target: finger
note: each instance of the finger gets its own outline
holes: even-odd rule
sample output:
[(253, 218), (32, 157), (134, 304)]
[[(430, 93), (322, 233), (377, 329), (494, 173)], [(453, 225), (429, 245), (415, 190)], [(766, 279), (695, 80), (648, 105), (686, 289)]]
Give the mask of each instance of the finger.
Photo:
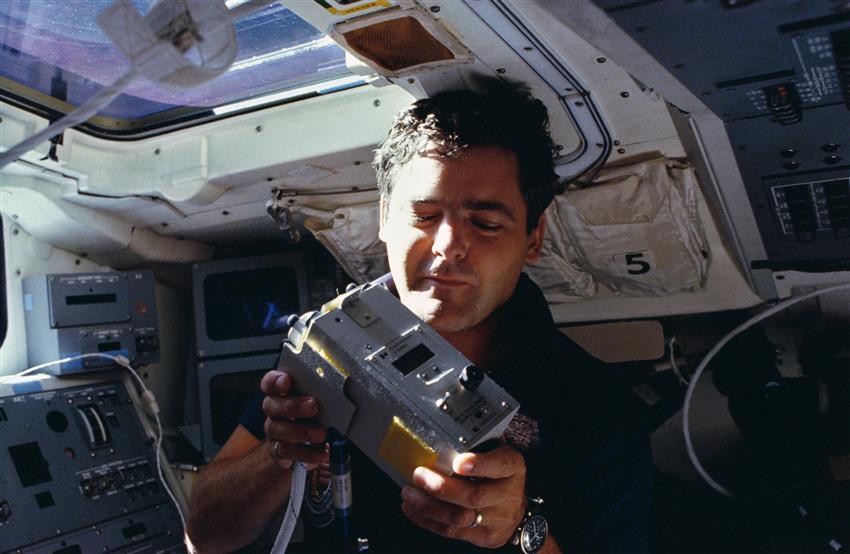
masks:
[(318, 479), (321, 484), (324, 485), (331, 481), (332, 475), (328, 463), (323, 463), (316, 468)]
[(430, 518), (407, 502), (403, 502), (401, 507), (404, 514), (416, 525), (432, 533), (449, 538), (465, 541), (480, 547), (494, 548), (503, 545), (506, 541), (501, 539), (498, 533), (492, 529), (481, 526), (475, 528), (450, 526)]
[[(402, 498), (404, 503), (408, 504), (412, 511), (420, 512), (423, 516), (441, 524), (453, 527), (470, 528), (475, 523), (479, 510), (464, 507), (439, 500), (423, 491), (411, 486), (402, 488)], [(491, 527), (500, 528), (504, 526), (511, 526), (515, 523), (502, 509), (489, 508), (480, 523), (477, 527)], [(485, 510), (480, 510), (483, 516)]]
[(321, 443), (325, 440), (327, 433), (327, 429), (318, 423), (300, 422), (293, 422), (285, 420), (266, 418), (264, 425), (266, 437), (270, 440), (279, 440), (284, 442), (299, 443), (311, 443), (316, 444)]
[(453, 469), (457, 474), (470, 477), (481, 477), (491, 479), (502, 479), (520, 475), (524, 477), (526, 468), (524, 457), (514, 448), (506, 444), (496, 449), (485, 453), (464, 453), (455, 457), (452, 464)]
[(494, 506), (507, 502), (521, 501), (514, 490), (516, 488), (510, 480), (471, 481), (454, 477), (449, 477), (424, 467), (417, 467), (413, 476), (413, 483), (418, 487), (437, 499), (466, 508), (477, 509)]
[(412, 512), (417, 512), (432, 520), (445, 525), (455, 527), (469, 527), (474, 521), (476, 515), (475, 511), (439, 500), (412, 486), (405, 486), (401, 494), (403, 502), (409, 506)]
[(262, 408), (263, 412), (269, 417), (274, 418), (287, 418), (292, 419), (312, 417), (318, 414), (319, 410), (319, 406), (318, 402), (315, 398), (303, 396), (288, 396), (284, 397), (276, 396), (267, 396), (263, 399)]
[(260, 383), (260, 387), (264, 394), (271, 396), (279, 396), (287, 394), (291, 387), (293, 382), (292, 378), (288, 373), (275, 370), (271, 370), (264, 375)]
[(429, 517), (422, 511), (415, 506), (403, 500), (401, 507), (403, 513), (416, 525), (432, 533), (449, 538), (465, 540), (464, 533), (466, 529), (441, 523)]
[(278, 450), (280, 446), (280, 441), (267, 441), (266, 443), (268, 447), (268, 453), (270, 457), (276, 465), (286, 470), (291, 469), (294, 464), (294, 460), (281, 458), (279, 456)]
[(295, 461), (301, 462), (305, 464), (312, 464), (317, 465), (328, 461), (328, 457), (323, 447), (308, 445), (290, 443), (281, 441), (278, 447), (272, 450), (272, 457), (280, 460)]

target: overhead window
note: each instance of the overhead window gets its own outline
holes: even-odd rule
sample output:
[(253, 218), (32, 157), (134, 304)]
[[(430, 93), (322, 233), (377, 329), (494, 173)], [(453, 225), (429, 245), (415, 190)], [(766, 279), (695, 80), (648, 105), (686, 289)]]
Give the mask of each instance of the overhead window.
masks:
[[(360, 84), (361, 80), (352, 76), (345, 65), (345, 53), (332, 40), (281, 5), (273, 4), (235, 22), (239, 53), (235, 62), (226, 73), (202, 86), (184, 90), (170, 89), (142, 78), (135, 80), (122, 95), (85, 125), (97, 134), (138, 135), (179, 124), (190, 124), (215, 116), (213, 109), (268, 95), (286, 99), (285, 91), (296, 91), (298, 97)], [(3, 99), (54, 118), (72, 111), (129, 69), (129, 62), (98, 27), (96, 17), (115, 0), (4, 0), (0, 5), (0, 83)], [(143, 15), (154, 4), (154, 0), (134, 0), (134, 4)], [(241, 3), (231, 0), (228, 5)]]

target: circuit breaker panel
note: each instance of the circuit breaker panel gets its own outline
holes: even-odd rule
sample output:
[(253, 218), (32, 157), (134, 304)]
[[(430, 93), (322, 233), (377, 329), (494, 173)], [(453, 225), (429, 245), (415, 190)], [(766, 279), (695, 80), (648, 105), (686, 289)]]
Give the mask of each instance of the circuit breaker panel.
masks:
[[(131, 396), (121, 380), (52, 389), (46, 388), (42, 381), (28, 381), (17, 384), (4, 384), (0, 390), (0, 486), (0, 552), (79, 553), (138, 551), (153, 552), (184, 552), (180, 519), (158, 476), (153, 441), (146, 436)], [(53, 386), (63, 386), (57, 379), (50, 379)]]
[[(28, 361), (30, 366), (82, 354), (101, 353), (126, 357), (135, 367), (158, 362), (160, 354), (154, 275), (152, 271), (132, 271), (83, 274), (58, 274), (30, 277), (23, 280), (24, 311), (26, 320)], [(63, 363), (46, 369), (49, 373), (66, 374), (116, 368), (115, 364), (106, 357), (90, 357)]]

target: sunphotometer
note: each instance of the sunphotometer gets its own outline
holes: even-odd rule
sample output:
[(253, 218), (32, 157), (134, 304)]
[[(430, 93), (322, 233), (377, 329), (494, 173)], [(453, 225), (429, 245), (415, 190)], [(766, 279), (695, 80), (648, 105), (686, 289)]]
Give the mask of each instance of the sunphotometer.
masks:
[(500, 437), (520, 406), (513, 398), (437, 333), (409, 310), (384, 286), (376, 282), (360, 286), (294, 321), (282, 348), (278, 369), (292, 374), (296, 394), (314, 396), (320, 403), (319, 422), (345, 435), (401, 486), (410, 482), (416, 466), (432, 467), (451, 475), (453, 458), (491, 439)]

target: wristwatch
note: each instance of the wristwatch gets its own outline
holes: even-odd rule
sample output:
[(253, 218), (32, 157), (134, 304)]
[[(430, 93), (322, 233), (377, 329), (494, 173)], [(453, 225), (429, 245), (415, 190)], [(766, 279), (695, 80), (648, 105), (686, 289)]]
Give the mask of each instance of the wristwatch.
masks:
[(526, 514), (520, 522), (515, 532), (511, 542), (515, 545), (519, 547), (524, 554), (535, 554), (541, 550), (545, 544), (548, 533), (548, 523), (544, 516), (540, 513), (540, 508), (543, 503), (543, 498), (529, 498), (528, 501)]

